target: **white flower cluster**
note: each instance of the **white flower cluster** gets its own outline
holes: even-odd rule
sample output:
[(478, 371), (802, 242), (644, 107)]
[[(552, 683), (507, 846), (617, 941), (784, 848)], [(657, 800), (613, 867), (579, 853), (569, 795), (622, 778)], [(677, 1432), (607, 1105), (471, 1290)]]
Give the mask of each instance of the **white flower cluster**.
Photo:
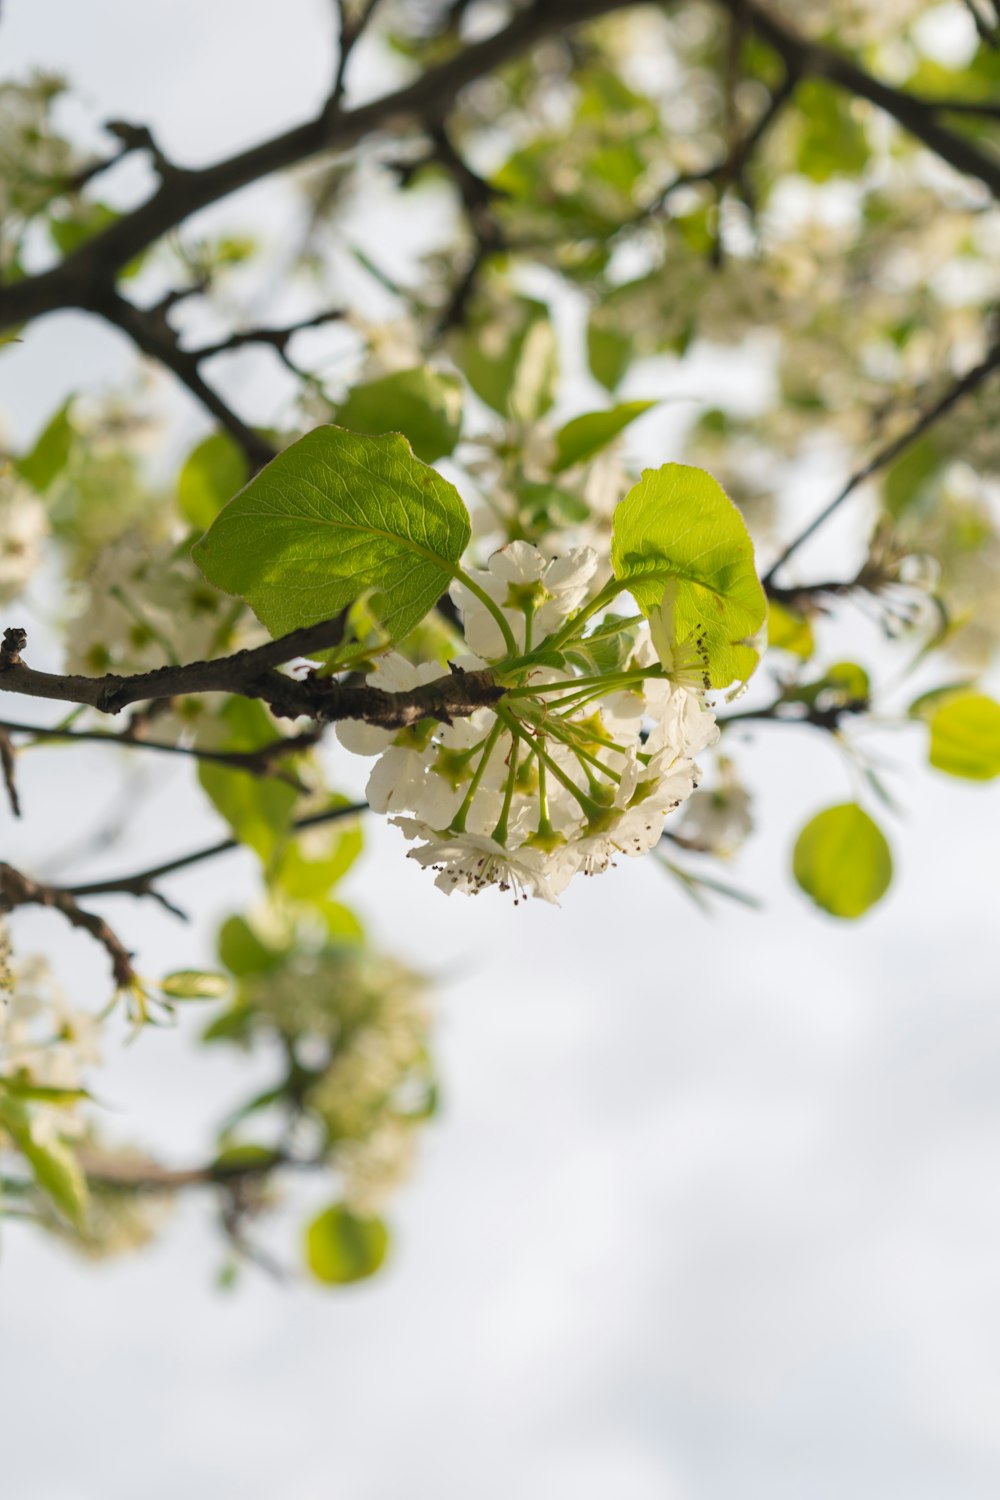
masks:
[(315, 1077), (305, 1097), (306, 1108), (323, 1123), (324, 1138), (332, 1147), (332, 1159), (341, 1177), (345, 1202), (357, 1212), (375, 1212), (410, 1171), (415, 1149), (414, 1128), (423, 1117), (413, 1102), (420, 1102), (428, 1087), (427, 1041), (430, 1018), (424, 981), (394, 960), (348, 945), (316, 955), (297, 953), (285, 965), (249, 984), (246, 998), (264, 1030), (276, 1028), (306, 1057)]
[[(504, 675), (515, 680), (500, 704), (443, 726), (431, 718), (398, 733), (351, 721), (338, 726), (339, 739), (356, 754), (377, 755), (366, 793), (372, 809), (388, 814), (416, 846), (409, 856), (436, 872), (440, 888), (475, 893), (489, 885), (554, 902), (576, 873), (603, 873), (619, 855), (634, 856), (650, 851), (662, 835), (664, 819), (690, 796), (700, 776), (694, 757), (719, 737), (714, 715), (704, 702), (705, 666), (696, 641), (677, 641), (672, 629), (672, 601), (668, 598), (658, 623), (655, 646), (645, 621), (637, 617), (591, 638), (618, 647), (620, 661), (608, 661), (570, 626), (556, 666), (543, 661)], [(550, 561), (526, 542), (515, 541), (491, 556), (487, 569), (451, 587), (473, 654), (454, 664), (472, 671), (505, 657), (502, 617), (518, 651), (529, 658), (533, 647), (559, 634), (589, 595), (599, 558), (587, 547)], [(436, 662), (415, 666), (395, 652), (384, 658), (368, 681), (390, 692), (409, 689), (442, 675)]]
[(192, 662), (232, 648), (232, 601), (208, 584), (188, 556), (186, 546), (172, 541), (154, 541), (136, 531), (127, 531), (101, 549), (78, 590), (80, 613), (68, 635), (66, 671), (93, 675), (112, 670), (144, 671), (176, 661)]
[[(71, 1009), (43, 957), (32, 954), (18, 964), (8, 967), (9, 979), (0, 993), (0, 1088), (5, 1079), (15, 1079), (37, 1089), (66, 1091), (66, 1103), (34, 1103), (32, 1115), (32, 1137), (40, 1143), (84, 1135), (87, 1125), (71, 1093), (82, 1089), (85, 1066), (100, 1062), (100, 1021), (89, 1013)], [(0, 963), (7, 967), (7, 958), (0, 956)]]
[(80, 164), (76, 151), (53, 129), (51, 117), (52, 104), (64, 90), (65, 84), (56, 76), (37, 73), (25, 83), (8, 81), (0, 87), (0, 239), (12, 242), (3, 246), (5, 262), (16, 244), (17, 222), (27, 219), (61, 192)]
[(19, 481), (10, 468), (0, 468), (0, 603), (5, 604), (14, 600), (21, 594), (41, 563), (43, 555), (43, 544), (50, 530), (44, 507), (32, 491)]

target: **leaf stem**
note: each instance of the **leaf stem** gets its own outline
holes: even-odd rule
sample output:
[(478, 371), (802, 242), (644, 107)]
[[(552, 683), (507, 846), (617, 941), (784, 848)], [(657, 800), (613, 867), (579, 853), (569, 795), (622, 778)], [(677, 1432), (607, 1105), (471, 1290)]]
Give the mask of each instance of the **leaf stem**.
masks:
[(510, 810), (514, 793), (517, 774), (520, 745), (520, 741), (516, 736), (512, 736), (512, 746), (509, 758), (508, 774), (501, 813), (492, 835), (496, 843), (505, 844), (507, 835)]
[(546, 766), (560, 783), (577, 801), (589, 819), (593, 819), (601, 815), (603, 810), (597, 802), (581, 790), (543, 748), (540, 737), (527, 730), (522, 722), (498, 705), (498, 718), (502, 718), (512, 734), (528, 742), (538, 756), (540, 766)]
[(459, 565), (454, 564), (454, 577), (468, 589), (487, 609), (493, 617), (501, 631), (508, 653), (513, 656), (517, 656), (518, 646), (508, 621), (501, 608), (481, 586)]
[(473, 800), (485, 774), (490, 758), (504, 728), (504, 724), (498, 716), (486, 741), (480, 761), (470, 782), (468, 790), (457, 812), (449, 825), (450, 831), (460, 833), (465, 831), (467, 817)]

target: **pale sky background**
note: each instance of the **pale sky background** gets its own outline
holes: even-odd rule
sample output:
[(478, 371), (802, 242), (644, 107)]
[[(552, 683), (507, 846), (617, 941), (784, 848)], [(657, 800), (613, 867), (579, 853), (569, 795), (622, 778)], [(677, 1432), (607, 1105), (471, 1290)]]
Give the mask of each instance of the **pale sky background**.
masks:
[[(417, 1175), (392, 1208), (396, 1252), (384, 1276), (347, 1292), (279, 1288), (252, 1274), (227, 1298), (211, 1285), (221, 1253), (208, 1202), (191, 1203), (150, 1253), (93, 1268), (18, 1228), (5, 1230), (0, 1268), (0, 1488), (5, 1500), (397, 1500), (599, 1500), (993, 1500), (1000, 1491), (1000, 1029), (995, 958), (997, 789), (952, 782), (922, 767), (921, 730), (879, 740), (907, 812), (888, 826), (899, 873), (886, 903), (855, 927), (822, 918), (790, 884), (787, 867), (792, 834), (808, 814), (855, 792), (831, 746), (803, 729), (763, 729), (738, 747), (762, 824), (731, 876), (766, 899), (763, 914), (725, 905), (707, 922), (647, 859), (572, 888), (561, 909), (513, 910), (500, 896), (446, 899), (403, 854), (393, 830), (371, 823), (371, 853), (346, 888), (378, 937), (443, 979), (438, 1040), (445, 1110), (427, 1134)], [(318, 0), (148, 0), (6, 1), (0, 35), (3, 74), (37, 63), (69, 72), (94, 116), (147, 119), (180, 158), (204, 160), (305, 116), (323, 92), (330, 62), (314, 41), (328, 8)], [(204, 1149), (204, 1128), (250, 1085), (237, 1065), (193, 1050), (180, 1034), (152, 1034), (123, 1053), (115, 1043), (100, 1092), (142, 1136), (183, 1161)], [(52, 317), (0, 371), (0, 401), (15, 436), (27, 436), (75, 386), (120, 377), (126, 356), (118, 338), (78, 317)], [(22, 826), (2, 825), (3, 857), (31, 868), (107, 809), (110, 785), (101, 757), (78, 750), (24, 759)], [(124, 899), (106, 905), (151, 973), (208, 959), (210, 932), (253, 891), (252, 859), (239, 853), (173, 883), (169, 890), (200, 916), (194, 931)], [(218, 823), (189, 793), (188, 767), (142, 763), (154, 788), (131, 847), (165, 857), (214, 836)], [(104, 957), (45, 913), (25, 913), (14, 930), (21, 950), (48, 950), (81, 1000), (106, 996)], [(273, 390), (262, 366), (244, 393), (251, 402)], [(341, 781), (364, 768), (334, 753)]]

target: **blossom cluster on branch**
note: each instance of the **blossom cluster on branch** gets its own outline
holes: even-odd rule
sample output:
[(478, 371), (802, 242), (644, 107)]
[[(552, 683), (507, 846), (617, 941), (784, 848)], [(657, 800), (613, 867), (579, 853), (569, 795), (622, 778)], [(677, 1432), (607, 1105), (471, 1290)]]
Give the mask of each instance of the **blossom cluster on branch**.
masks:
[[(616, 660), (599, 672), (584, 640), (578, 642), (586, 664), (576, 670), (540, 665), (504, 674), (515, 679), (496, 711), (486, 708), (443, 728), (429, 721), (396, 735), (358, 723), (344, 723), (337, 730), (342, 743), (359, 754), (379, 754), (365, 790), (371, 808), (396, 815), (392, 820), (416, 846), (409, 856), (435, 871), (440, 888), (475, 893), (490, 885), (554, 902), (575, 873), (600, 874), (619, 856), (639, 856), (657, 845), (666, 815), (676, 810), (696, 788), (700, 774), (694, 757), (719, 738), (715, 717), (704, 701), (704, 668), (694, 636), (678, 643), (671, 623), (658, 616), (670, 665), (662, 669), (646, 621), (639, 615), (606, 623), (601, 639)], [(466, 642), (482, 654), (462, 656), (455, 664), (476, 671), (502, 660), (504, 640), (483, 595), (502, 611), (519, 652), (544, 651), (555, 638), (572, 662), (572, 617), (584, 602), (598, 565), (598, 555), (588, 547), (548, 561), (529, 543), (513, 542), (491, 555), (486, 571), (472, 574), (478, 593), (458, 582), (451, 592), (462, 614)], [(385, 658), (368, 680), (379, 687), (406, 689), (426, 679), (428, 668), (413, 667), (400, 655)]]

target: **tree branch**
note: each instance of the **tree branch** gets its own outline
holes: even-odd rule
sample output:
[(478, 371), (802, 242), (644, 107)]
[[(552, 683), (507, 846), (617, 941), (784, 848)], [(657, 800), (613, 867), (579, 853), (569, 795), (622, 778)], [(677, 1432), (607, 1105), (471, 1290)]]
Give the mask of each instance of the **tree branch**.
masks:
[(297, 332), (322, 326), (333, 321), (341, 320), (345, 315), (343, 309), (331, 309), (295, 323), (281, 328), (268, 328), (264, 327), (235, 332), (219, 342), (201, 347), (189, 353), (198, 362), (239, 349), (249, 344), (265, 344), (273, 347), (284, 357), (289, 342)]
[(851, 475), (843, 487), (819, 513), (783, 550), (771, 565), (761, 580), (766, 588), (770, 588), (777, 573), (800, 548), (835, 512), (845, 500), (866, 481), (895, 460), (964, 397), (972, 392), (1000, 367), (1000, 340), (982, 362), (954, 382), (940, 399), (924, 411), (909, 428), (878, 451), (869, 461)]
[(131, 954), (109, 926), (103, 919), (81, 908), (72, 892), (36, 881), (5, 863), (0, 862), (0, 911), (8, 912), (20, 906), (37, 905), (57, 910), (65, 916), (72, 926), (86, 931), (104, 947), (111, 961), (116, 986), (121, 990), (135, 983), (136, 976), (131, 963)]
[(0, 755), (6, 771), (5, 748), (12, 749), (9, 737), (12, 733), (30, 735), (34, 741), (49, 740), (101, 743), (186, 757), (243, 771), (257, 778), (273, 776), (302, 791), (303, 787), (294, 775), (276, 770), (274, 761), (315, 745), (322, 736), (322, 729), (310, 729), (297, 734), (276, 738), (258, 749), (246, 751), (228, 751), (146, 739), (130, 732), (118, 734), (107, 731), (48, 727), (3, 720), (0, 724)]
[[(95, 882), (84, 883), (59, 889), (72, 898), (91, 895), (126, 894), (137, 897), (154, 896), (161, 899), (153, 887), (157, 880), (183, 869), (245, 846), (236, 838), (228, 838), (136, 873)], [(339, 806), (292, 821), (288, 832), (295, 833), (358, 815), (367, 810), (367, 802)]]
[(245, 455), (252, 469), (258, 469), (275, 456), (275, 449), (269, 442), (245, 423), (201, 376), (198, 362), (207, 355), (203, 352), (188, 352), (181, 348), (177, 335), (167, 320), (166, 313), (157, 308), (141, 309), (119, 294), (110, 285), (92, 297), (89, 309), (126, 333), (139, 350), (169, 368), (204, 407), (234, 439)]
[(279, 664), (328, 649), (339, 642), (344, 627), (342, 617), (301, 629), (265, 645), (212, 661), (201, 661), (125, 676), (111, 673), (97, 679), (75, 674), (59, 675), (33, 670), (21, 660), (20, 652), (25, 649), (26, 631), (8, 628), (4, 635), (17, 641), (17, 649), (5, 657), (0, 648), (0, 690), (40, 698), (84, 704), (104, 713), (116, 713), (134, 702), (213, 692), (264, 700), (278, 717), (308, 716), (323, 723), (355, 718), (386, 729), (402, 729), (429, 717), (446, 723), (499, 701), (505, 691), (487, 670), (468, 672), (456, 667), (444, 676), (404, 692), (390, 692), (365, 684), (349, 684), (311, 673), (298, 680), (273, 669)]
[(995, 17), (993, 21), (988, 20), (980, 11), (976, 0), (964, 0), (965, 7), (972, 18), (977, 32), (985, 44), (995, 51), (1000, 47), (1000, 21)]
[(276, 640), (211, 661), (200, 661), (181, 666), (169, 666), (127, 676), (111, 673), (97, 679), (75, 674), (61, 675), (35, 671), (22, 662), (21, 653), (26, 647), (27, 633), (21, 628), (7, 628), (0, 652), (0, 690), (41, 698), (85, 704), (107, 713), (116, 713), (133, 702), (218, 691), (284, 704), (278, 711), (289, 718), (310, 712), (311, 695), (306, 691), (306, 683), (277, 673), (274, 668), (297, 657), (313, 654), (337, 646), (343, 637), (344, 615), (292, 632)]
[(1000, 197), (1000, 161), (986, 154), (965, 137), (940, 124), (935, 115), (935, 108), (906, 92), (882, 83), (850, 59), (822, 43), (806, 37), (772, 14), (756, 0), (722, 0), (728, 10), (745, 14), (756, 30), (780, 55), (791, 72), (800, 76), (824, 78), (873, 104), (890, 115), (907, 131), (961, 173), (978, 178), (995, 197)]
[(14, 750), (8, 731), (9, 726), (0, 724), (0, 767), (12, 815), (18, 819), (21, 815), (21, 808), (16, 783)]
[(327, 108), (331, 110), (338, 107), (343, 97), (348, 66), (354, 49), (369, 25), (379, 0), (365, 0), (358, 15), (352, 19), (347, 9), (347, 0), (335, 0), (338, 20), (338, 57), (334, 82)]
[(327, 107), (314, 119), (204, 169), (173, 168), (145, 203), (81, 246), (55, 268), (0, 289), (0, 331), (52, 311), (72, 307), (99, 312), (114, 278), (129, 262), (193, 214), (248, 185), (325, 152), (351, 147), (376, 129), (425, 129), (428, 121), (440, 120), (463, 88), (559, 31), (635, 4), (635, 0), (536, 0), (536, 4), (518, 12), (504, 28), (424, 73), (416, 82), (350, 111)]

